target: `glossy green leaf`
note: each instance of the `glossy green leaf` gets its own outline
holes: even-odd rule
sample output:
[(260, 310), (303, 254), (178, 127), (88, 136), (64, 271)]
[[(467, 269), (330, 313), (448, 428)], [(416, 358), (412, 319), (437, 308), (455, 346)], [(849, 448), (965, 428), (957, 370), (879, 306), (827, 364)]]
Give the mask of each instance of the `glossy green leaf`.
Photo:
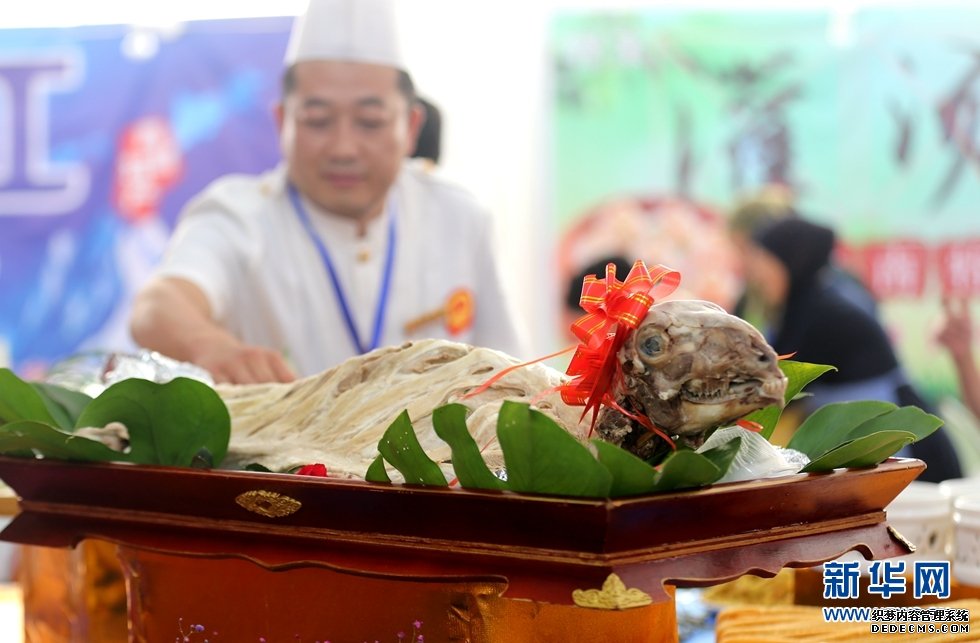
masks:
[(369, 482), (390, 483), (391, 481), (385, 468), (383, 456), (378, 455), (372, 462), (367, 471), (364, 479)]
[(915, 435), (916, 440), (920, 440), (936, 431), (943, 424), (943, 420), (934, 415), (930, 414), (915, 406), (906, 406), (892, 410), (868, 420), (857, 427), (848, 434), (847, 439), (854, 439), (885, 430), (896, 430), (907, 431)]
[(807, 472), (817, 472), (828, 471), (838, 468), (872, 466), (879, 463), (895, 453), (905, 446), (915, 441), (916, 437), (913, 433), (905, 431), (880, 431), (855, 439), (839, 446), (829, 451), (820, 457), (811, 461), (802, 471)]
[(9, 369), (0, 367), (0, 425), (10, 422), (26, 420), (34, 421), (54, 426), (58, 425), (38, 391), (30, 384), (22, 380)]
[(451, 447), (453, 468), (460, 485), (465, 488), (492, 489), (505, 489), (505, 483), (490, 471), (481, 455), (479, 447), (468, 430), (466, 423), (467, 407), (460, 404), (450, 404), (437, 408), (433, 413), (433, 427), (437, 435)]
[(169, 382), (162, 384), (140, 379), (129, 379), (118, 382), (109, 387), (86, 407), (76, 422), (77, 426), (103, 427), (113, 421), (122, 423), (128, 428), (130, 443), (129, 460), (136, 463), (178, 466), (190, 466), (201, 449), (207, 449), (212, 455), (215, 465), (219, 465), (227, 451), (230, 434), (230, 420), (227, 406), (210, 386), (194, 379), (177, 378)]
[(71, 432), (75, 426), (77, 419), (83, 410), (92, 400), (89, 395), (51, 384), (35, 382), (30, 384), (38, 393), (58, 427), (65, 431)]
[(100, 442), (61, 431), (46, 424), (28, 420), (6, 423), (0, 427), (0, 453), (13, 456), (20, 456), (28, 452), (36, 452), (50, 458), (80, 461), (111, 461), (128, 460), (127, 455), (111, 449)]
[(527, 404), (505, 401), (499, 410), (497, 432), (507, 469), (507, 485), (512, 491), (579, 497), (608, 497), (612, 483), (612, 475), (592, 454), (586, 446), (581, 443), (547, 416), (530, 408)]
[(421, 447), (407, 412), (403, 410), (385, 432), (378, 446), (380, 452), (386, 461), (402, 474), (408, 484), (432, 486), (448, 486), (448, 482), (438, 465), (427, 456)]
[(794, 399), (801, 393), (803, 388), (827, 372), (838, 370), (835, 366), (794, 361), (790, 359), (779, 360), (779, 366), (788, 379), (787, 388), (784, 395), (784, 401), (788, 403)]
[(257, 472), (272, 473), (272, 471), (267, 467), (259, 463), (251, 463), (244, 467), (245, 471)]
[(816, 460), (832, 449), (848, 441), (851, 434), (856, 428), (875, 417), (881, 416), (897, 408), (894, 404), (877, 401), (853, 401), (827, 404), (810, 415), (797, 429), (787, 446), (805, 453), (811, 460)]
[[(787, 386), (784, 396), (784, 405), (798, 396), (804, 387), (828, 371), (838, 370), (832, 366), (795, 361), (786, 359), (778, 362), (779, 367), (787, 378)], [(763, 427), (761, 433), (766, 439), (770, 438), (781, 416), (783, 407), (773, 405), (762, 409), (758, 410), (746, 416), (745, 419), (758, 423)]]
[(659, 492), (700, 487), (710, 484), (718, 479), (723, 475), (719, 467), (712, 462), (708, 457), (687, 449), (681, 449), (670, 454), (660, 466), (660, 470), (657, 481), (653, 490)]
[(607, 468), (613, 478), (609, 493), (610, 497), (617, 497), (650, 493), (655, 487), (657, 474), (656, 470), (643, 460), (617, 446), (599, 439), (593, 439), (592, 444), (596, 450), (599, 462)]

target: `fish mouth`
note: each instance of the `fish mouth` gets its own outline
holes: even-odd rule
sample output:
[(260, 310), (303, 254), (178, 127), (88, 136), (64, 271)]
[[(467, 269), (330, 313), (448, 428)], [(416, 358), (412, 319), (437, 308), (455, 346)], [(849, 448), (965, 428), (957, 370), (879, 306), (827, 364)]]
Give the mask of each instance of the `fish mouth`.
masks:
[(750, 401), (762, 403), (781, 403), (785, 386), (785, 380), (772, 379), (762, 380), (755, 378), (737, 378), (728, 381), (714, 380), (692, 380), (684, 384), (681, 389), (680, 395), (684, 401), (694, 404), (710, 405), (717, 404), (724, 404), (735, 401), (745, 402)]

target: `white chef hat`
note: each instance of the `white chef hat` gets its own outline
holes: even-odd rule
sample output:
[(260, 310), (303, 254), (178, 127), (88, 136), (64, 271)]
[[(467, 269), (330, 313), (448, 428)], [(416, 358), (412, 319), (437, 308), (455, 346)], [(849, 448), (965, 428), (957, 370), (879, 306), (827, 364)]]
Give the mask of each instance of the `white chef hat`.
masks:
[(298, 17), (294, 24), (285, 58), (286, 67), (303, 60), (336, 60), (369, 63), (387, 66), (402, 70), (406, 69), (396, 27), (394, 0), (310, 0), (306, 12)]

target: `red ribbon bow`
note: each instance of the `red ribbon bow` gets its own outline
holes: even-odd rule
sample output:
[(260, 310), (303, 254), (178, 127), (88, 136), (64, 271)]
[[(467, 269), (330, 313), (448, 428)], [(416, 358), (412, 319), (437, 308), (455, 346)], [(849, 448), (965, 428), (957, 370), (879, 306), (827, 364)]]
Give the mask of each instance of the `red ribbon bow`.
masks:
[(572, 324), (571, 329), (580, 342), (566, 372), (573, 380), (559, 388), (563, 401), (568, 404), (584, 406), (582, 417), (592, 410), (591, 427), (595, 425), (600, 407), (605, 404), (619, 409), (610, 392), (620, 372), (616, 355), (630, 334), (643, 320), (656, 298), (665, 297), (675, 290), (680, 282), (680, 273), (658, 264), (649, 271), (642, 260), (637, 260), (623, 283), (616, 278), (616, 268), (614, 263), (607, 264), (605, 280), (600, 280), (594, 275), (585, 276), (579, 305), (588, 313)]
[[(561, 355), (575, 348), (575, 353), (566, 372), (573, 380), (557, 387), (565, 404), (584, 406), (582, 418), (591, 410), (592, 416), (590, 431), (594, 428), (600, 407), (606, 405), (614, 408), (672, 444), (670, 438), (654, 426), (648, 418), (622, 408), (612, 397), (611, 390), (616, 380), (621, 374), (616, 356), (631, 331), (636, 329), (645, 317), (656, 297), (665, 297), (675, 290), (680, 282), (680, 273), (657, 263), (650, 271), (642, 260), (636, 260), (624, 283), (617, 280), (615, 264), (609, 263), (606, 268), (606, 277), (602, 281), (594, 275), (585, 276), (579, 305), (588, 313), (572, 324), (571, 329), (581, 343), (535, 360), (514, 365), (495, 374), (477, 388), (464, 395), (463, 399), (478, 395), (514, 370)], [(556, 390), (550, 389), (535, 396), (536, 400)]]

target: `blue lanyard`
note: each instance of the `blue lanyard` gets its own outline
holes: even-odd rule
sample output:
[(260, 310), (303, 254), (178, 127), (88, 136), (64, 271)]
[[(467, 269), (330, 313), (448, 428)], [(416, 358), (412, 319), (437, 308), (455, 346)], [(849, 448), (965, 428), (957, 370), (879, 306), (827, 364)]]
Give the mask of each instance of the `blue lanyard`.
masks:
[(321, 238), (316, 231), (294, 185), (290, 183), (288, 187), (289, 198), (300, 220), (319, 253), (328, 274), (352, 341), (359, 353), (364, 354), (379, 347), (389, 295), (396, 237), (394, 202), (389, 204), (389, 224), (386, 255), (378, 304), (376, 309), (371, 342), (367, 347), (362, 343), (353, 319), (352, 314), (329, 253)]

